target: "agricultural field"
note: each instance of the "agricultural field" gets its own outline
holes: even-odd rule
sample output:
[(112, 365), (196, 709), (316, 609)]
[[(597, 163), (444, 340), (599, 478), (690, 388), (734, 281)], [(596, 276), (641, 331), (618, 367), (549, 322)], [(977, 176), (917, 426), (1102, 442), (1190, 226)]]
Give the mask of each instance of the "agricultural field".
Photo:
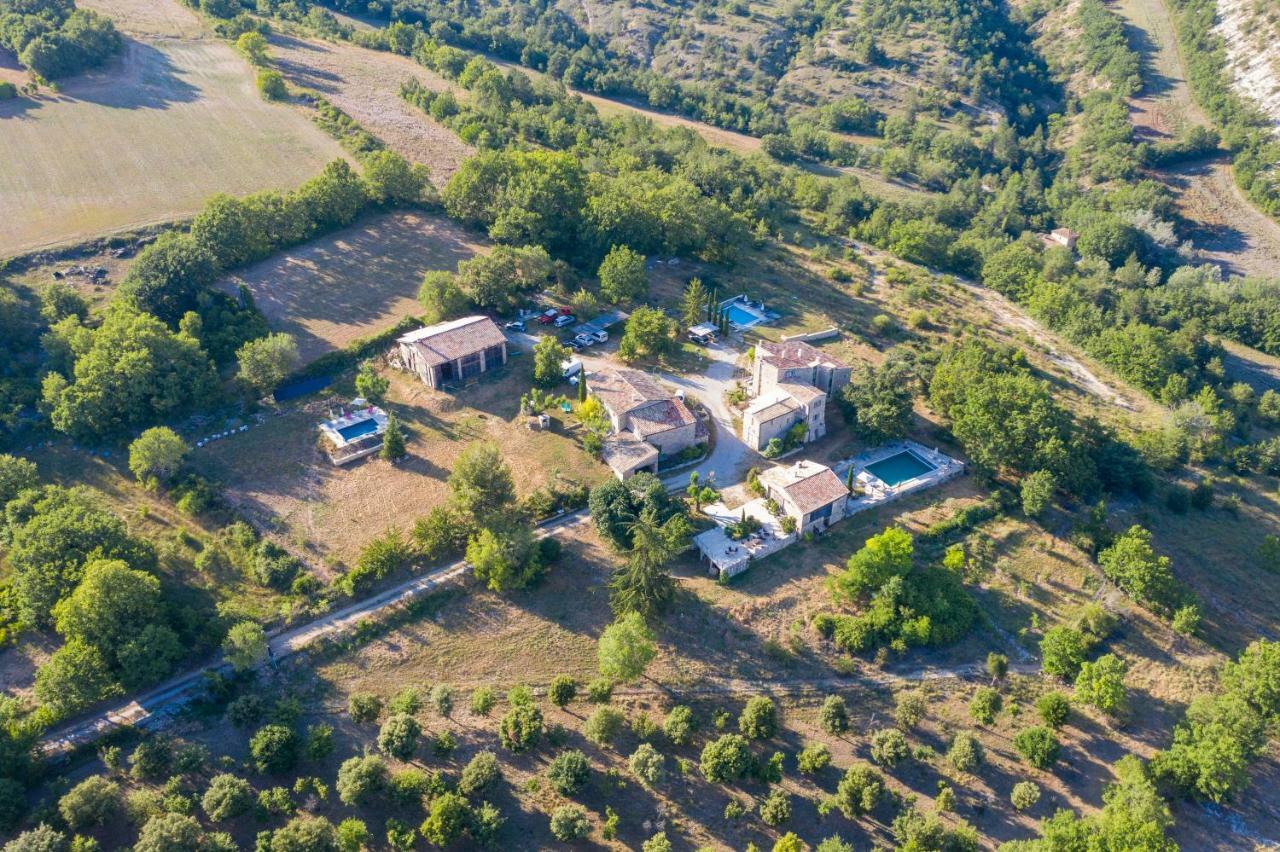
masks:
[(339, 146), (288, 105), (267, 103), (256, 93), (250, 68), (227, 44), (212, 39), (140, 38), (127, 40), (124, 55), (103, 69), (69, 81), (58, 92), (0, 102), (0, 121), (8, 153), (0, 165), (0, 207), (13, 214), (0, 239), (0, 255), (16, 254), (191, 215), (214, 192), (241, 194), (268, 188), (291, 188), (317, 173), (325, 163), (343, 155)]
[(234, 273), (221, 283), (228, 292), (245, 285), (273, 329), (293, 335), (305, 362), (395, 324), (399, 319), (422, 313), (416, 297), (424, 273), (430, 270), (453, 270), (459, 262), (484, 249), (482, 240), (446, 219), (413, 212), (376, 215), (333, 235), (313, 241)]
[(428, 166), (434, 184), (441, 188), (472, 150), (454, 134), (399, 97), (400, 83), (412, 77), (432, 90), (459, 89), (406, 57), (359, 47), (351, 44), (277, 35), (271, 39), (272, 56), (278, 68), (293, 85), (318, 92), (393, 150), (410, 160)]

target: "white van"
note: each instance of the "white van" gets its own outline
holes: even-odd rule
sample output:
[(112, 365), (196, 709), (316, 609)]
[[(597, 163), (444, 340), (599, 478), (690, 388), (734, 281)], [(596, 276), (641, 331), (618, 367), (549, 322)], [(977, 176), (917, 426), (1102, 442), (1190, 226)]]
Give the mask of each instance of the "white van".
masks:
[(583, 369), (583, 365), (581, 361), (575, 358), (561, 362), (562, 374), (563, 378), (568, 379), (581, 373)]

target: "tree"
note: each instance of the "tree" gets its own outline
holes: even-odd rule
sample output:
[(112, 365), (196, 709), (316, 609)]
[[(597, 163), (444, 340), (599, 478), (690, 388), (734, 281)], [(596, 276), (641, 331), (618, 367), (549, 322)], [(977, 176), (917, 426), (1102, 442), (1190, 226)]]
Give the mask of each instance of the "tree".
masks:
[(947, 760), (956, 771), (964, 773), (972, 773), (983, 763), (984, 754), (981, 744), (974, 735), (966, 731), (955, 734), (947, 753)]
[(1072, 679), (1077, 675), (1090, 645), (1089, 640), (1082, 632), (1072, 627), (1062, 625), (1046, 631), (1040, 643), (1042, 659), (1042, 667), (1046, 673), (1065, 679)]
[(989, 725), (993, 723), (996, 715), (1000, 710), (1002, 705), (1002, 699), (998, 691), (989, 687), (980, 687), (975, 692), (969, 704), (969, 716), (982, 725)]
[(665, 758), (654, 746), (648, 743), (641, 743), (629, 758), (628, 765), (633, 774), (646, 786), (651, 787), (661, 782), (665, 774)]
[(910, 730), (918, 726), (925, 716), (927, 711), (927, 699), (921, 691), (913, 690), (898, 693), (895, 698), (894, 722), (901, 730)]
[(1054, 850), (1095, 849), (1125, 850), (1129, 852), (1177, 852), (1179, 846), (1165, 835), (1174, 823), (1167, 804), (1150, 779), (1141, 760), (1133, 756), (1125, 756), (1112, 768), (1117, 781), (1107, 786), (1103, 793), (1103, 806), (1100, 813), (1081, 818), (1063, 809), (1041, 824), (1042, 839), (1025, 843), (1026, 852), (1050, 852)]
[(640, 516), (631, 526), (630, 535), (632, 544), (626, 564), (615, 571), (610, 582), (610, 604), (616, 616), (636, 613), (647, 619), (660, 613), (671, 603), (675, 593), (674, 583), (665, 566), (689, 546), (692, 531), (686, 516), (674, 514), (663, 523), (658, 523), (656, 510), (650, 508), (642, 511)]
[(1185, 794), (1220, 803), (1230, 800), (1249, 783), (1249, 762), (1260, 754), (1266, 743), (1265, 722), (1242, 696), (1230, 694), (1195, 698), (1187, 709), (1184, 720), (1175, 727), (1172, 744), (1153, 758), (1151, 765), (1154, 777), (1170, 782)]
[(96, 775), (88, 778), (75, 786), (58, 801), (58, 810), (69, 827), (75, 830), (87, 829), (104, 824), (121, 806), (121, 795), (119, 785), (100, 775)]
[(608, 252), (598, 270), (601, 295), (611, 303), (642, 301), (648, 295), (648, 283), (645, 265), (645, 257), (626, 246), (615, 246)]
[(297, 735), (291, 728), (277, 724), (270, 724), (259, 729), (250, 740), (250, 751), (256, 770), (262, 773), (282, 774), (292, 769), (297, 763), (301, 744)]
[(69, 845), (67, 837), (61, 832), (54, 829), (45, 823), (41, 823), (35, 828), (20, 834), (3, 846), (4, 852), (68, 852)]
[(247, 813), (253, 806), (255, 799), (253, 788), (247, 781), (231, 774), (223, 773), (213, 777), (201, 800), (202, 807), (206, 815), (211, 821), (218, 822), (232, 819)]
[(163, 813), (152, 817), (144, 826), (134, 847), (134, 852), (216, 852), (227, 852), (236, 848), (226, 835), (207, 835), (195, 819), (187, 815), (176, 813)]
[(857, 763), (850, 767), (840, 781), (834, 798), (835, 804), (847, 819), (854, 820), (873, 811), (885, 794), (886, 790), (883, 776), (866, 763)]
[(555, 705), (562, 708), (566, 706), (573, 700), (577, 693), (577, 681), (570, 675), (558, 675), (552, 681), (548, 689), (548, 699)]
[(639, 614), (632, 612), (617, 619), (604, 630), (598, 642), (598, 663), (601, 674), (618, 682), (626, 682), (638, 678), (656, 655), (657, 651), (653, 635)]
[(553, 811), (550, 821), (550, 830), (554, 837), (564, 842), (569, 842), (583, 838), (590, 832), (590, 824), (585, 809), (575, 804), (560, 805)]
[(632, 548), (635, 523), (647, 511), (652, 511), (658, 523), (663, 523), (680, 511), (679, 505), (671, 498), (661, 480), (653, 474), (646, 472), (631, 477), (626, 482), (610, 479), (592, 489), (587, 503), (597, 530), (617, 551), (624, 552)]
[(235, 43), (236, 49), (248, 59), (250, 63), (256, 66), (263, 66), (267, 64), (268, 58), (268, 44), (265, 38), (261, 33), (253, 30), (240, 34)]
[(665, 832), (659, 832), (642, 843), (641, 852), (673, 852), (673, 847)]
[(536, 746), (541, 737), (543, 729), (543, 717), (541, 711), (531, 704), (520, 704), (511, 708), (500, 722), (500, 741), (504, 747), (514, 752), (522, 752)]
[(362, 179), (367, 196), (372, 203), (389, 207), (418, 205), (423, 199), (424, 191), (429, 185), (428, 170), (420, 164), (411, 164), (401, 155), (389, 149), (382, 149), (366, 153), (360, 158), (363, 169)]
[(579, 750), (574, 749), (560, 754), (553, 759), (546, 772), (547, 779), (552, 789), (564, 796), (571, 796), (577, 793), (586, 783), (590, 775), (590, 765), (585, 755)]
[(386, 460), (394, 462), (404, 458), (407, 454), (406, 442), (403, 429), (398, 418), (393, 413), (388, 415), (387, 424), (383, 436), (383, 445), (380, 451), (380, 457)]
[(38, 471), (35, 464), (23, 458), (7, 454), (0, 453), (0, 509), (24, 490), (36, 488), (38, 484)]
[(642, 306), (635, 309), (626, 322), (624, 333), (620, 341), (618, 353), (623, 360), (629, 363), (645, 359), (658, 359), (669, 353), (674, 347), (678, 329), (674, 320), (668, 317), (661, 309)]
[(994, 681), (1003, 680), (1008, 671), (1008, 657), (998, 652), (993, 651), (988, 653), (986, 664), (987, 671)]
[[(792, 832), (787, 832), (777, 840), (772, 848), (772, 852), (806, 852), (810, 848), (799, 836)], [(820, 852), (830, 852), (829, 848), (825, 851), (821, 845), (819, 848)]]
[(224, 658), (238, 671), (246, 671), (259, 665), (268, 656), (268, 641), (262, 626), (253, 621), (245, 621), (237, 624), (229, 630), (223, 644)]
[(1222, 683), (1228, 693), (1242, 698), (1267, 719), (1280, 713), (1280, 642), (1259, 639), (1251, 643), (1240, 655), (1237, 661), (1229, 662), (1222, 668)]
[(831, 755), (829, 747), (823, 743), (809, 743), (797, 756), (797, 769), (804, 774), (815, 774), (823, 770), (831, 764)]
[(381, 726), (378, 737), (378, 748), (385, 753), (401, 760), (408, 760), (415, 751), (421, 732), (421, 727), (411, 715), (401, 713), (392, 716)]
[(375, 755), (366, 755), (362, 757), (352, 757), (342, 763), (337, 776), (336, 788), (340, 800), (348, 806), (355, 807), (366, 805), (387, 789), (389, 775), (385, 760)]
[(751, 739), (769, 739), (776, 734), (778, 727), (777, 710), (772, 700), (765, 696), (755, 696), (748, 700), (739, 718), (738, 723), (739, 731), (745, 736)]
[[(694, 277), (688, 283), (682, 297), (681, 304), (681, 322), (686, 328), (699, 324), (703, 319), (709, 295), (700, 278)], [(1276, 410), (1280, 415), (1280, 403)]]
[(841, 391), (838, 399), (847, 419), (859, 435), (869, 440), (882, 442), (904, 437), (911, 427), (915, 382), (914, 372), (910, 364), (900, 359), (891, 358), (878, 367), (864, 366)]
[[(561, 344), (554, 335), (548, 334), (540, 337), (533, 349), (534, 362), (533, 371), (534, 382), (545, 387), (550, 387), (560, 382), (563, 377), (562, 363), (570, 358), (572, 354), (569, 348)], [(580, 375), (579, 380), (580, 386), (584, 383)]]
[(696, 721), (693, 716), (693, 711), (686, 705), (676, 705), (668, 712), (663, 724), (663, 731), (672, 744), (678, 746), (687, 744), (691, 740), (692, 734), (696, 726)]
[(453, 503), (462, 514), (480, 519), (515, 502), (515, 490), (511, 471), (496, 445), (488, 442), (475, 442), (466, 447), (456, 461), (448, 481)]
[(105, 659), (98, 648), (81, 640), (74, 639), (65, 643), (36, 671), (35, 694), (40, 703), (58, 716), (70, 715), (106, 698), (119, 694), (122, 690), (113, 677)]
[(1056, 479), (1050, 471), (1040, 470), (1027, 475), (1022, 481), (1020, 489), (1023, 512), (1029, 517), (1038, 519), (1051, 503), (1056, 484)]
[(466, 549), (466, 562), (470, 564), (477, 579), (483, 581), (490, 590), (500, 592), (524, 588), (540, 576), (545, 568), (541, 555), (542, 545), (533, 538), (533, 531), (528, 523), (516, 517), (495, 522), (483, 528), (473, 536)]
[(866, 540), (863, 547), (849, 558), (844, 572), (835, 576), (831, 583), (832, 596), (839, 601), (857, 602), (873, 591), (880, 588), (889, 578), (903, 576), (911, 569), (914, 546), (910, 534), (900, 528), (892, 527)]
[(358, 852), (369, 847), (372, 837), (366, 825), (362, 820), (348, 817), (338, 824), (336, 831), (337, 842), (340, 852)]
[(1053, 731), (1044, 727), (1034, 726), (1022, 730), (1014, 737), (1014, 747), (1031, 766), (1043, 770), (1048, 768), (1057, 760), (1060, 750), (1060, 745)]
[(417, 297), (426, 312), (424, 318), (427, 322), (435, 323), (459, 317), (469, 309), (469, 298), (462, 290), (457, 278), (453, 273), (439, 270), (425, 272)]
[(892, 767), (903, 760), (910, 756), (910, 747), (903, 733), (895, 728), (880, 729), (872, 734), (870, 754), (873, 761), (880, 765)]
[(471, 302), (480, 307), (504, 314), (515, 309), (525, 294), (539, 291), (546, 286), (552, 270), (552, 263), (547, 251), (540, 246), (526, 246), (515, 248), (508, 246), (497, 246), (490, 253), (478, 255), (459, 264), (454, 281), (459, 291)]
[(845, 700), (839, 695), (830, 695), (824, 700), (819, 713), (819, 722), (824, 731), (837, 736), (847, 731), (849, 726), (848, 713)]
[(583, 730), (584, 736), (592, 742), (602, 746), (609, 744), (620, 732), (626, 719), (621, 712), (609, 706), (599, 706), (584, 723)]
[(1105, 261), (1113, 267), (1121, 267), (1128, 257), (1140, 248), (1140, 238), (1136, 229), (1113, 215), (1093, 215), (1081, 231), (1077, 244), (1077, 249), (1083, 256), (1097, 258)]
[(1011, 791), (1011, 802), (1017, 811), (1027, 811), (1038, 802), (1041, 794), (1039, 786), (1031, 781), (1023, 781), (1015, 784)]
[(491, 751), (483, 751), (473, 756), (462, 771), (458, 784), (458, 791), (466, 796), (471, 796), (481, 792), (488, 788), (501, 777), (501, 771), (495, 754)]
[(1105, 575), (1138, 602), (1155, 606), (1161, 609), (1168, 609), (1176, 600), (1179, 594), (1178, 585), (1172, 574), (1170, 558), (1156, 554), (1151, 545), (1151, 532), (1135, 524), (1115, 539), (1111, 546), (1099, 553), (1098, 562)]
[(357, 394), (361, 397), (373, 403), (381, 403), (389, 389), (390, 381), (384, 376), (379, 374), (370, 362), (362, 364), (355, 378), (355, 386)]
[(145, 431), (129, 445), (129, 467), (139, 481), (144, 482), (152, 480), (163, 482), (170, 480), (179, 470), (184, 459), (190, 448), (173, 430), (166, 427), (153, 427)]
[(1065, 723), (1070, 713), (1070, 702), (1064, 694), (1055, 691), (1044, 694), (1038, 699), (1036, 704), (1037, 712), (1044, 724), (1055, 730), (1062, 727)]
[(239, 378), (247, 387), (261, 395), (269, 393), (297, 368), (300, 358), (296, 342), (291, 335), (284, 333), (274, 333), (246, 342), (237, 350), (236, 357), (239, 364)]
[(428, 816), (421, 826), (421, 834), (428, 842), (438, 846), (447, 846), (457, 841), (466, 828), (471, 816), (471, 810), (465, 798), (457, 793), (447, 792), (432, 799)]
[(337, 852), (338, 848), (337, 835), (334, 827), (328, 819), (318, 816), (296, 816), (271, 835), (269, 852)]
[(1106, 654), (1093, 661), (1083, 663), (1075, 682), (1076, 698), (1095, 707), (1108, 715), (1115, 716), (1126, 710), (1127, 702), (1124, 680), (1128, 667), (1124, 661), (1112, 654)]
[(778, 826), (790, 820), (792, 815), (792, 810), (789, 795), (783, 790), (775, 788), (761, 804), (759, 808), (761, 819), (768, 826)]
[(256, 81), (256, 86), (261, 96), (267, 100), (283, 100), (288, 97), (288, 92), (284, 77), (281, 73), (272, 69), (261, 69), (257, 72)]
[(165, 232), (140, 252), (120, 285), (119, 298), (171, 327), (175, 326), (185, 313), (198, 308), (198, 296), (215, 281), (217, 270), (215, 256), (201, 240), (198, 228), (193, 227), (193, 233), (189, 235), (176, 230)]
[(707, 744), (701, 753), (700, 768), (705, 778), (711, 783), (727, 783), (744, 777), (751, 768), (753, 763), (747, 740), (742, 736), (734, 734), (726, 734)]

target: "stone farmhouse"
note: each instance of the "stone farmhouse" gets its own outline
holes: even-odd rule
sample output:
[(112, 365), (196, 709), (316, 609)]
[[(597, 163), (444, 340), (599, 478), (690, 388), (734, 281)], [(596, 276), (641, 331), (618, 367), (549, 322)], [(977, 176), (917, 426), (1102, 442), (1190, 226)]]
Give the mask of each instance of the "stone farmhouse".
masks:
[(766, 497), (776, 501), (783, 514), (795, 519), (797, 532), (820, 531), (845, 517), (849, 496), (849, 489), (829, 467), (813, 461), (803, 460), (790, 466), (770, 468), (759, 475), (759, 480), (765, 491)]
[(497, 368), (506, 363), (508, 355), (506, 336), (490, 317), (476, 315), (440, 323), (410, 332), (397, 339), (400, 358), (405, 368), (415, 372), (429, 388), (440, 389), (446, 385), (463, 383), (483, 373)]
[(604, 441), (603, 458), (620, 480), (642, 470), (656, 473), (661, 459), (707, 440), (708, 434), (705, 426), (684, 403), (650, 375), (637, 370), (603, 368), (586, 375), (587, 386), (590, 393), (601, 401), (610, 420), (613, 433)]
[(754, 399), (744, 412), (742, 426), (744, 443), (758, 451), (764, 450), (773, 438), (781, 439), (797, 424), (804, 424), (803, 442), (807, 443), (824, 437), (826, 404), (830, 396), (849, 383), (851, 367), (803, 341), (785, 341), (776, 343), (761, 341), (755, 348), (750, 389)]

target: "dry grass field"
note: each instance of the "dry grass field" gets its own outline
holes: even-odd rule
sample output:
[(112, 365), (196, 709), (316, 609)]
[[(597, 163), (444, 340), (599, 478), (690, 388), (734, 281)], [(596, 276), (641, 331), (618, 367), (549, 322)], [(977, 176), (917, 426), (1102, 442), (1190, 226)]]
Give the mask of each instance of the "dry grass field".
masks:
[(401, 212), (370, 217), (347, 229), (274, 256), (238, 272), (223, 281), (227, 289), (245, 284), (273, 329), (295, 335), (304, 361), (342, 347), (355, 339), (389, 327), (401, 318), (422, 312), (415, 298), (425, 271), (454, 269), (457, 263), (484, 249), (480, 239), (449, 220), (419, 213)]
[(451, 131), (436, 123), (424, 112), (400, 98), (399, 89), (404, 79), (415, 78), (428, 88), (461, 90), (408, 58), (389, 53), (370, 50), (346, 43), (336, 43), (278, 35), (272, 37), (272, 56), (278, 68), (293, 85), (317, 91), (391, 148), (412, 161), (426, 165), (436, 186), (440, 188), (474, 150)]
[(194, 467), (224, 485), (226, 496), (235, 506), (310, 561), (335, 566), (351, 561), (368, 541), (393, 525), (407, 531), (415, 520), (448, 498), (447, 479), (455, 459), (470, 442), (485, 440), (495, 442), (516, 473), (517, 492), (521, 496), (552, 482), (596, 484), (609, 472), (584, 452), (559, 421), (551, 431), (533, 432), (516, 420), (520, 396), (530, 387), (530, 356), (517, 354), (501, 372), (455, 393), (432, 392), (411, 374), (387, 370), (393, 384), (385, 406), (396, 414), (407, 429), (409, 458), (393, 465), (374, 456), (342, 468), (334, 467), (318, 449), (316, 425), (328, 416), (325, 401), (306, 403), (286, 409), (243, 435), (199, 449), (192, 455)]
[(164, 39), (128, 41), (124, 55), (105, 68), (68, 81), (59, 93), (43, 90), (35, 99), (19, 98), (0, 104), (0, 135), (4, 136), (6, 156), (0, 159), (0, 209), (5, 210), (5, 226), (0, 229), (0, 256), (81, 240), (96, 235), (190, 215), (214, 192), (242, 194), (264, 189), (293, 187), (318, 172), (325, 162), (343, 155), (339, 146), (290, 106), (265, 102), (257, 95), (249, 67), (227, 44), (209, 39)]

